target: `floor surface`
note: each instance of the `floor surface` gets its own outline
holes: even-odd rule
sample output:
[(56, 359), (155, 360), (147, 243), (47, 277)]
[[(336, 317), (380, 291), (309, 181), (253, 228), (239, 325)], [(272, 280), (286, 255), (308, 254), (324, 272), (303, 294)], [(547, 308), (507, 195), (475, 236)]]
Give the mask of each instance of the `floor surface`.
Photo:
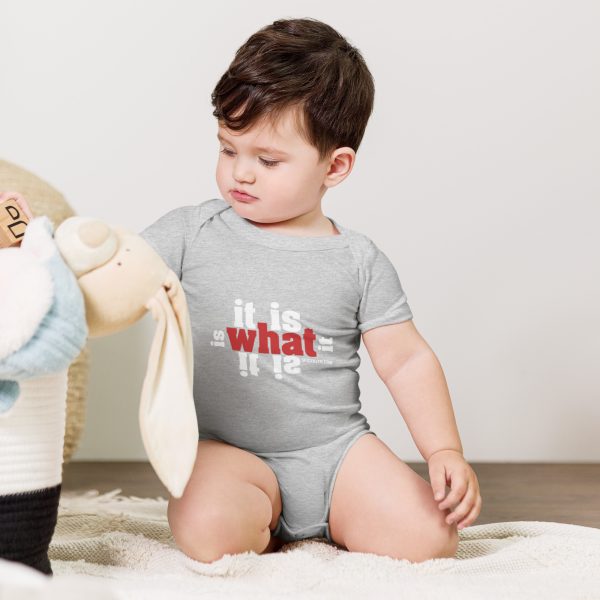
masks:
[[(474, 525), (496, 522), (517, 521), (548, 521), (569, 523), (600, 528), (600, 464), (590, 463), (569, 464), (533, 463), (470, 463), (478, 477), (483, 503), (481, 512)], [(76, 461), (64, 465), (63, 478), (63, 489), (68, 491), (96, 489), (103, 493), (120, 487), (124, 495), (168, 498), (168, 493), (148, 462), (90, 462)], [(415, 463), (406, 463), (428, 481), (427, 466), (425, 462)]]

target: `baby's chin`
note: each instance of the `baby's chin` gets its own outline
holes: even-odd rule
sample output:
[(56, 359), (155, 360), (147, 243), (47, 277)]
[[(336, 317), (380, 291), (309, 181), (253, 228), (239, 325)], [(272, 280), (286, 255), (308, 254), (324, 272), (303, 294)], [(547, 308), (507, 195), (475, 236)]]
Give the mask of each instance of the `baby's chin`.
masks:
[(284, 216), (277, 214), (265, 207), (265, 204), (261, 202), (259, 198), (255, 200), (247, 202), (241, 201), (234, 198), (227, 194), (225, 197), (227, 202), (233, 209), (236, 213), (246, 219), (258, 224), (268, 225), (282, 223), (296, 217), (296, 215)]

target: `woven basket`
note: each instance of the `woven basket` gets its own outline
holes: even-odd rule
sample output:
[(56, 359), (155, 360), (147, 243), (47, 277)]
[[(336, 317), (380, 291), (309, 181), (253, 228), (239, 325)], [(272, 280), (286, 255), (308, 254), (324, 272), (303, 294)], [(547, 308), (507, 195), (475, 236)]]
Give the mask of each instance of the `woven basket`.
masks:
[[(25, 198), (34, 216), (46, 215), (52, 222), (55, 228), (67, 218), (75, 215), (73, 210), (58, 191), (37, 176), (20, 167), (0, 159), (0, 191), (15, 191), (21, 193)], [(87, 344), (71, 365), (68, 372), (68, 384), (66, 414), (66, 424), (63, 457), (65, 463), (69, 461), (77, 448), (83, 430), (85, 419), (85, 412), (89, 367), (89, 350)]]

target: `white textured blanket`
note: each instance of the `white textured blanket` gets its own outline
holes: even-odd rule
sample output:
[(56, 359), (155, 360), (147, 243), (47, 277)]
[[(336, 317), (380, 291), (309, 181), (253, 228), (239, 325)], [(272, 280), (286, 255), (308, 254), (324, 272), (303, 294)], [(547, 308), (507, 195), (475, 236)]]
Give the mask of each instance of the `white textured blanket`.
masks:
[(460, 542), (456, 558), (413, 563), (375, 555), (349, 552), (320, 539), (304, 540), (285, 545), (278, 552), (260, 555), (253, 552), (226, 556), (210, 565), (194, 561), (178, 550), (171, 536), (166, 516), (167, 500), (123, 497), (118, 489), (101, 496), (94, 490), (81, 495), (63, 492), (57, 526), (49, 554), (54, 572), (54, 578), (47, 578), (26, 567), (0, 560), (0, 598), (109, 600), (119, 598), (135, 599), (226, 598), (231, 599), (270, 598), (351, 599), (376, 598), (466, 600), (473, 598), (600, 599), (600, 529), (543, 521), (520, 521), (471, 526), (459, 532)]

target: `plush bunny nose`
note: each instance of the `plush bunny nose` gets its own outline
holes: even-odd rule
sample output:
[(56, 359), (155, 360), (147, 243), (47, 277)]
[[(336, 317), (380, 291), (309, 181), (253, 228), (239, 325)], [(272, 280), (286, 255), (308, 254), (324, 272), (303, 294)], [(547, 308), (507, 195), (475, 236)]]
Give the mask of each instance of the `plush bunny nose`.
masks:
[(102, 245), (110, 236), (110, 228), (105, 223), (98, 221), (92, 221), (81, 224), (78, 230), (79, 236), (82, 242), (88, 246), (96, 248)]
[(118, 247), (118, 241), (116, 233), (105, 223), (96, 219), (84, 217), (71, 217), (62, 222), (53, 235), (63, 258), (78, 278), (88, 272), (101, 266), (109, 261), (116, 254)]

